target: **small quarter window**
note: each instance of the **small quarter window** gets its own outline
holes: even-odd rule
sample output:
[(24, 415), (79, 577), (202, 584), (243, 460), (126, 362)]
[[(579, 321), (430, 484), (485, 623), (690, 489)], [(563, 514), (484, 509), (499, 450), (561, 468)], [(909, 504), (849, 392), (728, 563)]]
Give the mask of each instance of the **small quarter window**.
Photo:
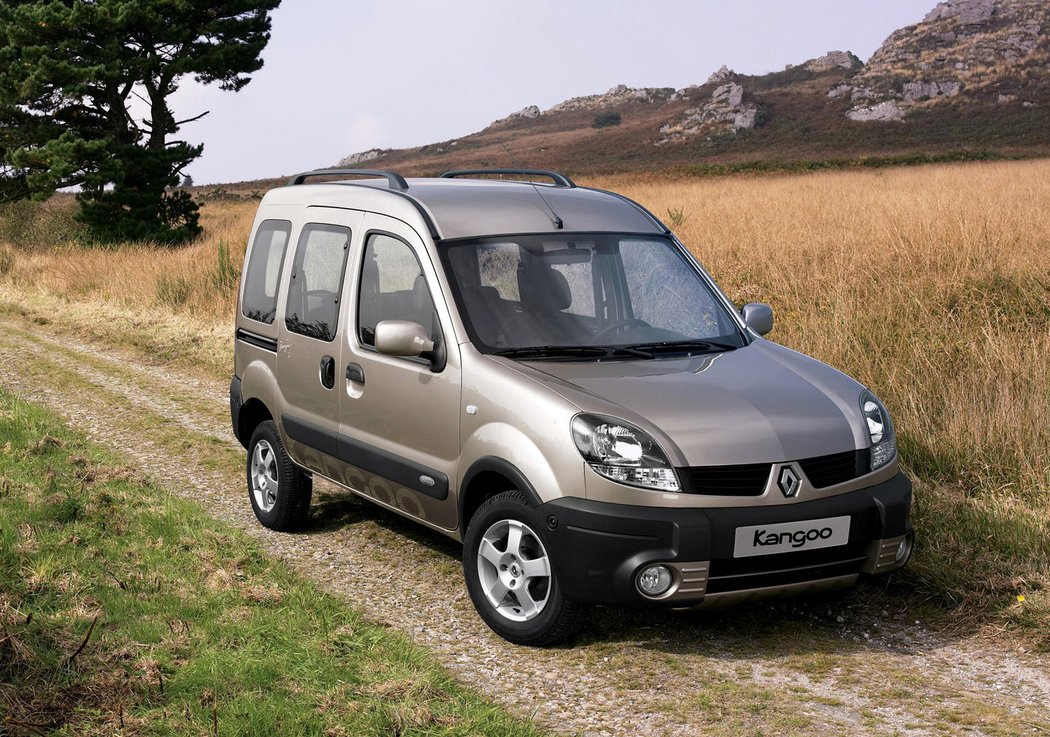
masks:
[(275, 318), (279, 277), (291, 229), (291, 223), (283, 220), (266, 220), (260, 224), (253, 243), (245, 277), (245, 284), (242, 301), (242, 314), (247, 318), (271, 325)]
[(351, 233), (349, 229), (333, 225), (309, 224), (303, 228), (290, 280), (285, 319), (286, 326), (290, 331), (328, 342), (334, 340), (338, 324), (339, 302)]
[(386, 234), (373, 234), (368, 240), (363, 261), (358, 314), (359, 341), (364, 345), (375, 346), (375, 327), (383, 320), (405, 320), (421, 324), (436, 343), (440, 339), (439, 325), (432, 298), (418, 259), (407, 243)]

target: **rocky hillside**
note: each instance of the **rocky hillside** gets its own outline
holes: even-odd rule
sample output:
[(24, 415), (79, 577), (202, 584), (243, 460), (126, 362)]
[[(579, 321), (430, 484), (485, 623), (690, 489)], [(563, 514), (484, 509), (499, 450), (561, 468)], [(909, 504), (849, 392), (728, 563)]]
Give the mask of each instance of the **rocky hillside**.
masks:
[(764, 76), (741, 75), (723, 66), (702, 83), (682, 89), (616, 87), (605, 93), (569, 99), (544, 111), (531, 104), (466, 137), (410, 149), (365, 151), (345, 158), (341, 166), (395, 167), (409, 174), (428, 174), (451, 168), (513, 165), (541, 166), (583, 173), (685, 167), (706, 163), (736, 165), (757, 161), (806, 162), (863, 157), (1050, 154), (1050, 0), (948, 0), (935, 6), (921, 22), (894, 32), (866, 63), (848, 51), (836, 51)]
[(991, 0), (951, 0), (940, 4), (930, 12), (922, 23), (895, 31), (857, 75), (833, 90), (832, 94), (848, 97), (854, 105), (847, 115), (854, 120), (902, 120), (912, 109), (932, 106), (951, 98), (962, 97), (968, 102), (1034, 107), (1046, 102), (1050, 75), (1050, 4), (1045, 0), (1013, 0), (1006, 2)]

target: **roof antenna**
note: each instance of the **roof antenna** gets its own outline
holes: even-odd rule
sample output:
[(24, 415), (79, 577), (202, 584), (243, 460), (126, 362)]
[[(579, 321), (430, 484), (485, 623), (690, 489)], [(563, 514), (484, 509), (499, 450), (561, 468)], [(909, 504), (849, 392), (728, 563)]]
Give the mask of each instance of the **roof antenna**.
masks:
[(544, 204), (550, 213), (552, 221), (556, 229), (563, 229), (564, 225), (563, 221), (544, 196), (533, 180), (528, 177), (523, 167), (518, 165), (506, 144), (501, 141), (500, 144), (504, 150), (510, 161), (513, 168), (519, 169), (524, 179), (529, 182), (535, 192)]

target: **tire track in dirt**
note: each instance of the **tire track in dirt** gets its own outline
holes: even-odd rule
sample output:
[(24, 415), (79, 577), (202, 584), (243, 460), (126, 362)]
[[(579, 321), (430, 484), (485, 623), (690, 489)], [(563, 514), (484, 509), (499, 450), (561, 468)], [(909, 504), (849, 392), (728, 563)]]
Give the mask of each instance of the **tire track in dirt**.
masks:
[(533, 650), (512, 646), (490, 633), (476, 616), (463, 587), (456, 544), (319, 482), (311, 530), (294, 536), (270, 532), (257, 525), (243, 490), (243, 451), (229, 433), (226, 387), (220, 382), (196, 377), (8, 321), (0, 321), (0, 384), (17, 395), (47, 404), (100, 444), (116, 450), (173, 493), (194, 496), (217, 517), (249, 532), (272, 552), (373, 619), (396, 627), (430, 649), (458, 678), (511, 710), (557, 731), (595, 735), (666, 735), (733, 734), (745, 729), (762, 733), (939, 734), (965, 730), (979, 735), (1050, 731), (1044, 707), (1050, 700), (1050, 674), (1031, 657), (980, 640), (951, 640), (912, 623), (906, 612), (882, 612), (900, 606), (892, 597), (848, 596), (769, 604), (711, 614), (636, 613), (602, 609), (572, 649)]

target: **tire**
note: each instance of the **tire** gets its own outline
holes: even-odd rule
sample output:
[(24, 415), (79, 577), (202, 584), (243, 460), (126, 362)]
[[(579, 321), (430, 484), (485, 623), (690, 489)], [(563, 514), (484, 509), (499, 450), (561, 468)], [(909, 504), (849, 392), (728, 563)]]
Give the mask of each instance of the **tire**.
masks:
[(478, 613), (490, 628), (506, 640), (518, 644), (536, 646), (549, 646), (567, 639), (577, 631), (582, 621), (583, 605), (564, 599), (549, 553), (550, 548), (542, 522), (529, 507), (524, 496), (519, 491), (508, 491), (492, 497), (481, 505), (468, 524), (464, 541), (464, 574), (468, 592)]
[(263, 526), (276, 531), (290, 531), (302, 528), (307, 520), (312, 493), (312, 478), (296, 466), (288, 456), (276, 426), (271, 419), (259, 424), (253, 433), (249, 443), (246, 467), (248, 495), (255, 515)]

